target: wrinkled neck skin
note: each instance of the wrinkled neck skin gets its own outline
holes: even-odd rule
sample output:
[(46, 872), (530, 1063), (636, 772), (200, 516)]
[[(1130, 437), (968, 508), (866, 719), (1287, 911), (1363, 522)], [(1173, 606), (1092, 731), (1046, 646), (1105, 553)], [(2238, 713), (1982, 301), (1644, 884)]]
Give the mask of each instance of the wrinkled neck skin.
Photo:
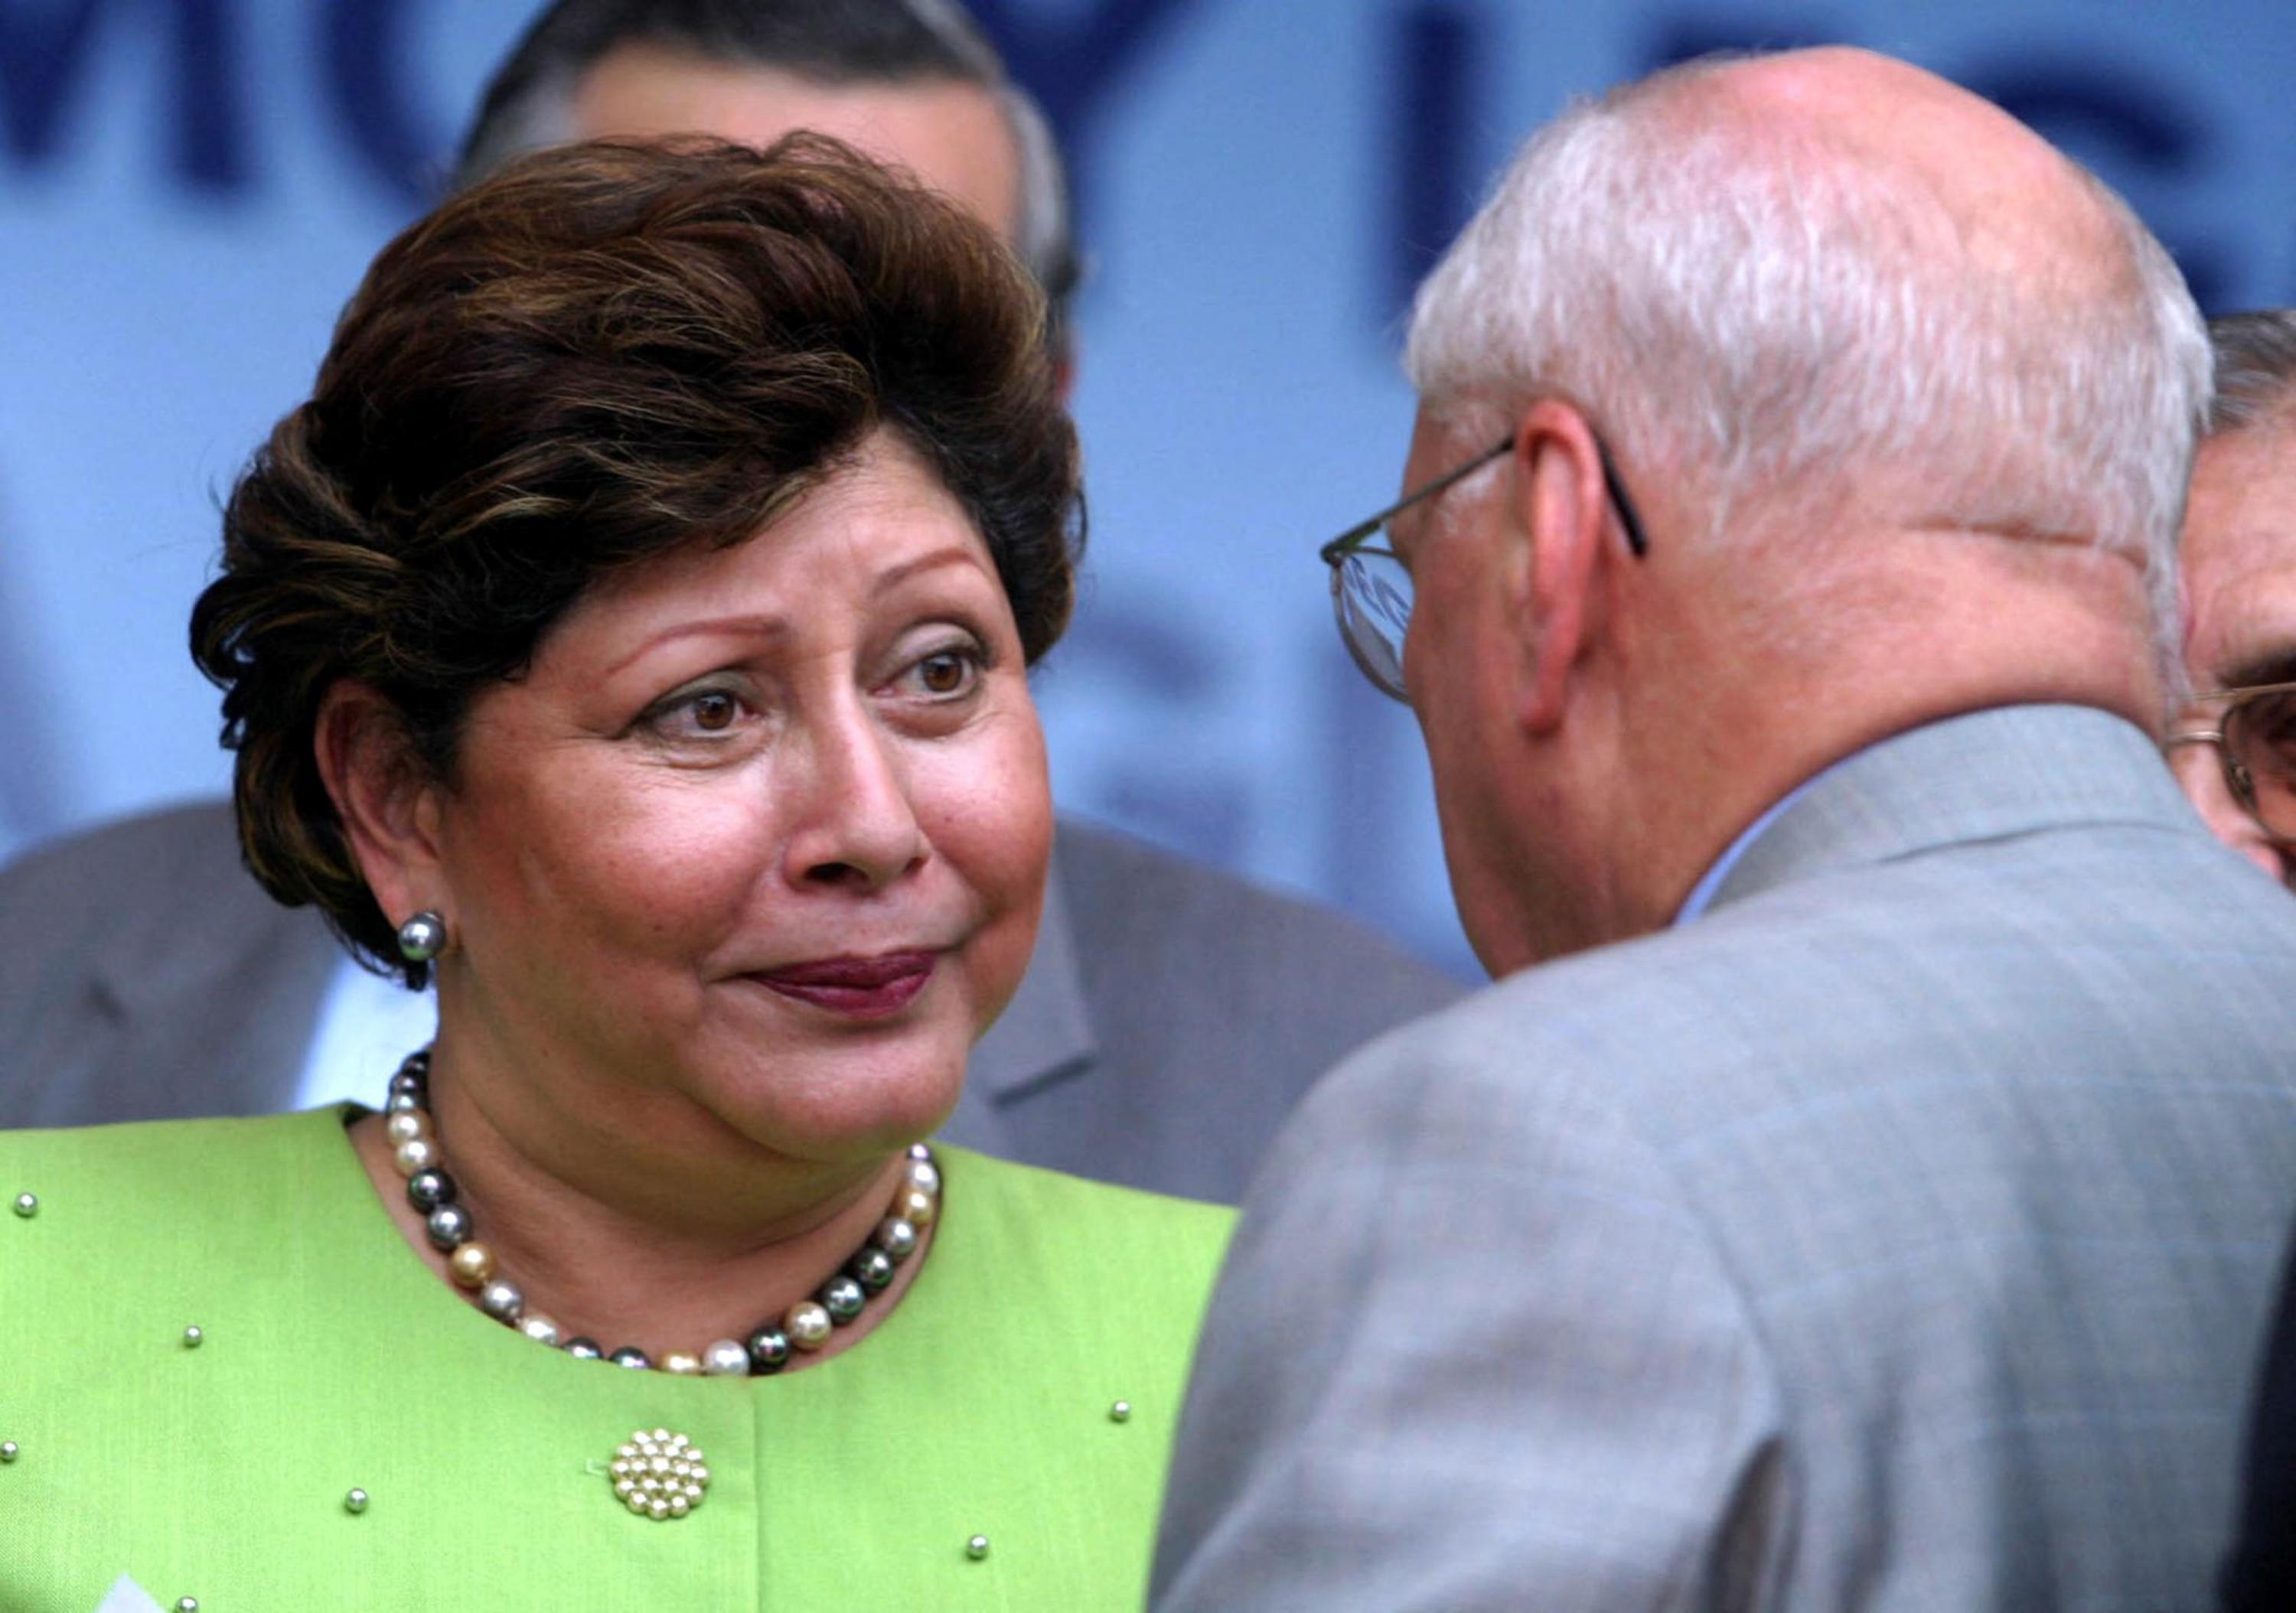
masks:
[[(811, 1294), (865, 1243), (892, 1200), (906, 1162), (899, 1154), (739, 1231), (712, 1215), (677, 1219), (675, 1225), (565, 1181), (536, 1163), (488, 1119), (442, 1062), (430, 1077), (433, 1117), (444, 1163), (476, 1225), (476, 1238), (496, 1252), (499, 1274), (520, 1286), (529, 1311), (548, 1314), (567, 1336), (586, 1335), (608, 1350), (634, 1345), (657, 1362), (672, 1351), (697, 1354), (714, 1339), (740, 1339)], [(449, 1284), (447, 1260), (428, 1240), (422, 1217), (408, 1201), (380, 1115), (368, 1115), (348, 1128), (354, 1148), (400, 1234), (443, 1284)], [(787, 1370), (801, 1370), (856, 1346), (893, 1311), (928, 1257), (935, 1228), (930, 1225), (890, 1286), (817, 1352), (795, 1354)]]
[(1765, 810), (1826, 768), (1889, 737), (1959, 715), (2012, 704), (2068, 703), (2110, 710), (2158, 736), (2164, 722), (2166, 692), (2146, 636), (2144, 585), (2140, 569), (2120, 555), (1956, 530), (1898, 528), (1849, 539), (1841, 548), (1889, 554), (1890, 564), (1846, 569), (1799, 594), (1773, 591), (1760, 607), (1734, 612), (1720, 588), (1681, 590), (1632, 633), (1610, 699), (1604, 784), (1591, 812), (1574, 949), (1660, 930), (1670, 924), (1696, 882)]

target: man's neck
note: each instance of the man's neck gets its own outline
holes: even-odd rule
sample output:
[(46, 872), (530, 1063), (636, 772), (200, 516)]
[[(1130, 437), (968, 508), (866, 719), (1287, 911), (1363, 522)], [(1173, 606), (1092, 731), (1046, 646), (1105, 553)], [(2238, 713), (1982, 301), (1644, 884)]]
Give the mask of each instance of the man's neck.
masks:
[[(1633, 845), (1612, 877), (1619, 939), (1662, 929), (1679, 913), (1701, 878), (1767, 810), (1829, 767), (1881, 741), (1965, 712), (2028, 703), (2096, 706), (2159, 733), (2163, 699), (2154, 659), (2141, 635), (2142, 582), (2134, 567), (2110, 555), (2037, 556), (1994, 546), (2005, 541), (1960, 534), (1886, 533), (1870, 541), (1898, 548), (1881, 583), (1861, 598), (1854, 585), (1826, 596), (1850, 618), (1793, 627), (1784, 610), (1759, 630), (1775, 636), (1753, 643), (1713, 623), (1679, 630), (1665, 665), (1652, 670), (1656, 696), (1628, 728), (1621, 774), (1636, 790)], [(1926, 546), (1933, 566), (1907, 565), (1906, 546)]]

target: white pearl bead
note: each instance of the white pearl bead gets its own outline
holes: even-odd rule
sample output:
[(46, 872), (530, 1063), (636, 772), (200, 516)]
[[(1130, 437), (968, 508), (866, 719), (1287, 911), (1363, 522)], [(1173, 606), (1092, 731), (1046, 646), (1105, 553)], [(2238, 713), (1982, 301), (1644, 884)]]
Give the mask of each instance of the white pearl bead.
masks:
[(702, 1367), (705, 1374), (735, 1376), (747, 1374), (750, 1365), (747, 1349), (738, 1340), (722, 1339), (708, 1344), (702, 1353)]
[(562, 1341), (562, 1329), (555, 1320), (541, 1313), (529, 1311), (523, 1314), (518, 1323), (519, 1330), (529, 1338), (543, 1344), (554, 1347)]
[(937, 1197), (941, 1191), (942, 1182), (939, 1168), (930, 1160), (911, 1160), (907, 1167), (907, 1178), (909, 1185), (922, 1192)]
[(431, 1168), (439, 1163), (439, 1151), (432, 1141), (427, 1138), (416, 1138), (398, 1144), (394, 1156), (394, 1163), (401, 1176), (411, 1176), (421, 1171)]
[(418, 1109), (387, 1114), (385, 1120), (385, 1134), (394, 1147), (411, 1142), (429, 1138), (431, 1134), (429, 1118)]
[(834, 1324), (827, 1310), (816, 1302), (807, 1300), (791, 1306), (783, 1318), (783, 1331), (794, 1347), (807, 1350), (817, 1349), (826, 1343), (833, 1331)]
[(660, 1362), (660, 1371), (680, 1375), (699, 1375), (701, 1371), (701, 1363), (694, 1355), (682, 1352), (671, 1352), (664, 1355)]

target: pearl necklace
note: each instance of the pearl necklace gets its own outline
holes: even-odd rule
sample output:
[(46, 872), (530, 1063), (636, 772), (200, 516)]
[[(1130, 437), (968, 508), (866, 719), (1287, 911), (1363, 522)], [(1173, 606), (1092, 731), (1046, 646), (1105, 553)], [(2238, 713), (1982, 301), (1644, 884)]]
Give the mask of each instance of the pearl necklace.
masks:
[[(929, 1148), (919, 1142), (909, 1149), (900, 1185), (885, 1216), (862, 1247), (811, 1296), (754, 1328), (746, 1339), (721, 1339), (695, 1354), (667, 1352), (658, 1364), (660, 1371), (682, 1374), (767, 1376), (783, 1370), (795, 1351), (815, 1352), (862, 1314), (870, 1298), (886, 1289), (937, 1213), (941, 1177)], [(556, 1321), (526, 1306), (522, 1291), (498, 1271), (493, 1250), (477, 1240), (471, 1214), (457, 1202), (458, 1188), (445, 1169), (427, 1100), (428, 1048), (411, 1053), (392, 1078), (383, 1121), (409, 1201), (424, 1218), (427, 1236), (448, 1258), (449, 1275), (457, 1287), (475, 1292), (480, 1310), (531, 1339), (583, 1359), (608, 1359), (623, 1367), (643, 1370), (658, 1366), (644, 1351), (628, 1345), (607, 1353), (592, 1339), (565, 1336)]]

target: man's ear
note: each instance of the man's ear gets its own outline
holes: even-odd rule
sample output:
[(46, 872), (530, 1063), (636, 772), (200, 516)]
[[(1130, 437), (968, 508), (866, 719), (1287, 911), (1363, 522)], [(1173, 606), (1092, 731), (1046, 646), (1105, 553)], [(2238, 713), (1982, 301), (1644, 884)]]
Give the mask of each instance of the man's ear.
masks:
[(372, 687), (357, 680), (343, 679), (331, 687), (323, 699), (314, 733), (316, 762), (362, 874), (384, 914), (395, 924), (422, 909), (451, 910), (438, 842), (439, 786), (416, 755), (397, 708)]
[(1561, 724), (1569, 703), (1572, 674), (1588, 649), (1601, 618), (1599, 597), (1609, 512), (1600, 453), (1591, 428), (1575, 407), (1558, 399), (1540, 399), (1519, 421), (1513, 452), (1518, 473), (1510, 482), (1520, 553), (1509, 571), (1510, 602), (1523, 624), (1526, 658), (1518, 716), (1529, 732), (1549, 733)]

